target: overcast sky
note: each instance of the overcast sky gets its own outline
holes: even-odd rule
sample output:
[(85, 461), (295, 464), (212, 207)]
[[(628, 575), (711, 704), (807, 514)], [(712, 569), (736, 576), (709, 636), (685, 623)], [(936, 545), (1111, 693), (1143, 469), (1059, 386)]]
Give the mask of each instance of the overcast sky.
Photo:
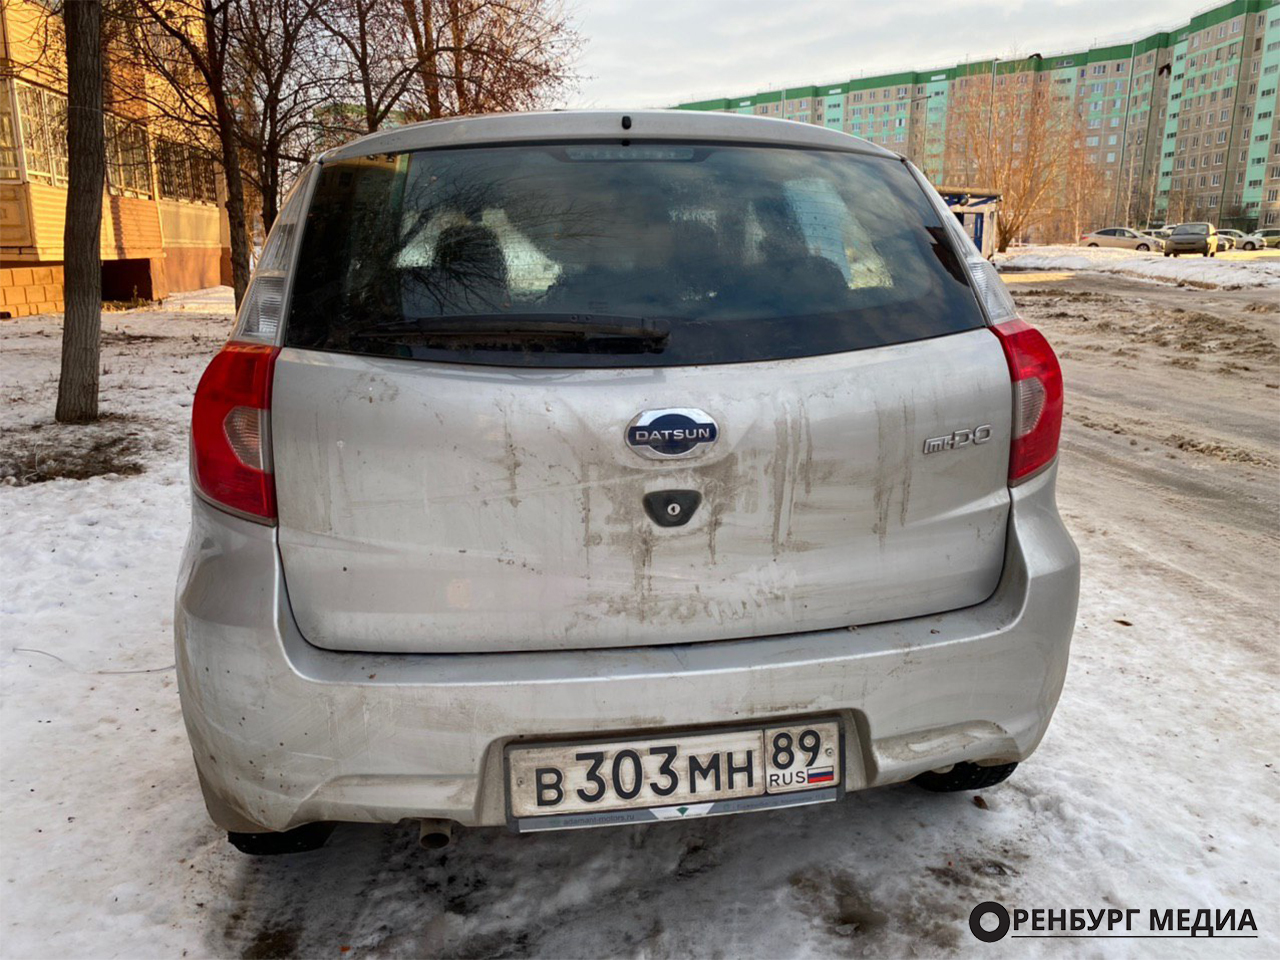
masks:
[(625, 107), (666, 106), (697, 99), (743, 95), (779, 87), (839, 81), (858, 76), (945, 65), (996, 55), (1059, 52), (1130, 40), (1180, 24), (1215, 4), (1199, 0), (826, 0), (570, 0), (585, 45), (577, 69), (584, 79), (563, 105), (577, 107)]

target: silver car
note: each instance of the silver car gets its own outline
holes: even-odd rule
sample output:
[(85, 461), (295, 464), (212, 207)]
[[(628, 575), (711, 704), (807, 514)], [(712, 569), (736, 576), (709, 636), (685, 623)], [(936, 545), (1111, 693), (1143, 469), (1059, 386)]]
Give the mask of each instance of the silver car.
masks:
[(1118, 227), (1110, 227), (1101, 229), (1082, 235), (1078, 242), (1078, 246), (1097, 247), (1111, 247), (1145, 251), (1162, 249), (1163, 243), (1150, 235), (1126, 228)]
[(1260, 250), (1266, 246), (1265, 238), (1254, 234), (1248, 234), (1232, 229), (1218, 229), (1218, 236), (1220, 240), (1225, 237), (1232, 243), (1228, 249), (1240, 249), (1246, 251)]
[(912, 780), (931, 791), (972, 790), (997, 784), (1037, 748), (1060, 696), (1077, 606), (1079, 557), (1054, 504), (1063, 391), (1059, 364), (1044, 337), (1017, 317), (1009, 293), (925, 179), (899, 155), (834, 131), (760, 118), (688, 113), (595, 111), (467, 118), (394, 128), (328, 152), (302, 174), (268, 240), (230, 341), (209, 365), (193, 401), (193, 523), (177, 587), (175, 634), (182, 707), (209, 813), (242, 851), (269, 853), (317, 847), (337, 822), (420, 821), (424, 846), (447, 844), (455, 824), (533, 831), (688, 818), (834, 801), (847, 792)]

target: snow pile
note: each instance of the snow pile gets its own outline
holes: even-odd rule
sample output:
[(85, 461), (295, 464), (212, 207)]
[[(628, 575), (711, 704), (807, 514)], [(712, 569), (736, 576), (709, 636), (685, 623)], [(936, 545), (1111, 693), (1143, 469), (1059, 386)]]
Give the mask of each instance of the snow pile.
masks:
[(1280, 257), (1263, 254), (1248, 258), (1233, 259), (1223, 255), (1211, 258), (1196, 255), (1165, 257), (1158, 253), (1146, 253), (1113, 248), (1064, 246), (1034, 246), (1011, 248), (1006, 254), (997, 254), (994, 261), (1001, 270), (1064, 270), (1112, 273), (1208, 288), (1234, 289), (1260, 287), (1280, 287)]
[[(902, 955), (1061, 956), (1049, 939), (977, 943), (966, 927), (971, 907), (989, 898), (1025, 908), (1139, 907), (1143, 934), (1149, 908), (1252, 908), (1261, 938), (1214, 945), (1117, 939), (1089, 945), (1099, 955), (1201, 955), (1211, 950), (1258, 957), (1280, 954), (1278, 807), (1274, 602), (1241, 603), (1206, 580), (1194, 591), (1174, 590), (1154, 557), (1182, 547), (1148, 542), (1143, 529), (1106, 520), (1107, 502), (1073, 502), (1068, 462), (1063, 505), (1079, 534), (1085, 576), (1075, 648), (1060, 711), (1037, 755), (978, 804), (968, 795), (930, 795), (908, 785), (852, 796), (840, 804), (708, 820), (520, 837), (498, 830), (466, 831), (441, 859), (418, 851), (413, 827), (341, 827), (325, 851), (260, 862), (235, 854), (205, 817), (181, 721), (172, 666), (172, 590), (189, 514), (184, 441), (191, 394), (205, 362), (229, 330), (229, 317), (168, 312), (113, 314), (106, 319), (104, 407), (119, 422), (151, 417), (143, 474), (0, 487), (0, 698), (3, 953), (14, 957), (249, 956), (767, 956)], [(45, 430), (59, 361), (54, 321), (39, 318), (0, 324), (3, 432)]]
[(194, 312), (212, 316), (222, 315), (231, 316), (235, 313), (233, 289), (227, 285), (173, 294), (163, 301), (163, 309), (170, 311)]

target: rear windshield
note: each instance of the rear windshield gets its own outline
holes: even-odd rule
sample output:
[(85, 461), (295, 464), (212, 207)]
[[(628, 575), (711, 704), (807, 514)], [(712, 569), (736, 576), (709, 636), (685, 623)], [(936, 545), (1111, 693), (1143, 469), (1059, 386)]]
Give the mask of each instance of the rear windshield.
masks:
[(285, 339), (289, 346), (367, 355), (516, 366), (657, 366), (752, 361), (825, 354), (934, 337), (983, 326), (984, 320), (934, 207), (902, 161), (843, 152), (720, 145), (589, 143), (421, 151), (323, 164), (305, 223)]

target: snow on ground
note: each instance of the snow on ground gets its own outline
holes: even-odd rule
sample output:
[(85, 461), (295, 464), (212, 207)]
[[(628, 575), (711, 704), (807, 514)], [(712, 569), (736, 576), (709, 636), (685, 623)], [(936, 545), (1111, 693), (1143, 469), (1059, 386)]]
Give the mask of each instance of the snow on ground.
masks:
[(1211, 258), (1196, 256), (1165, 257), (1159, 253), (1148, 253), (1112, 248), (1044, 245), (1011, 248), (1006, 254), (996, 254), (995, 262), (1001, 269), (1032, 270), (1071, 270), (1110, 273), (1210, 288), (1280, 287), (1280, 254), (1272, 251), (1251, 253), (1224, 253)]
[[(205, 818), (182, 726), (172, 666), (172, 586), (187, 523), (185, 432), (191, 394), (203, 365), (230, 328), (224, 295), (208, 298), (217, 315), (167, 309), (107, 315), (102, 396), (110, 418), (90, 429), (49, 426), (57, 369), (56, 318), (0, 323), (0, 457), (12, 458), (25, 436), (56, 447), (75, 428), (111, 447), (133, 435), (126, 456), (142, 473), (36, 483), (0, 485), (0, 752), (0, 931), (6, 956), (22, 957), (250, 956), (623, 956), (1044, 955), (1265, 957), (1280, 954), (1280, 785), (1277, 723), (1276, 458), (1280, 438), (1274, 349), (1213, 355), (1219, 341), (1199, 343), (1200, 368), (1138, 359), (1180, 349), (1116, 334), (1147, 317), (1121, 316), (1090, 292), (1080, 308), (1051, 290), (1027, 308), (1068, 346), (1069, 407), (1060, 500), (1083, 553), (1084, 584), (1071, 668), (1057, 716), (1039, 752), (1005, 784), (973, 796), (927, 794), (908, 785), (855, 795), (840, 804), (701, 821), (518, 837), (501, 830), (467, 830), (441, 858), (421, 853), (412, 827), (342, 827), (322, 852), (263, 861), (238, 856)], [(1251, 908), (1261, 938), (1213, 943), (1144, 940), (976, 942), (966, 928), (970, 908), (988, 898), (1027, 908), (1129, 907), (1147, 909)], [(1204, 454), (1216, 423), (1264, 452), (1247, 461)], [(1280, 313), (1250, 313), (1241, 299), (1212, 304), (1273, 340)], [(1170, 377), (1185, 377), (1192, 407), (1169, 410)], [(1162, 443), (1165, 419), (1200, 446)], [(1158, 291), (1192, 308), (1205, 291)], [(1119, 454), (1132, 448), (1144, 474), (1134, 475)], [(1215, 402), (1201, 397), (1222, 382)]]
[(197, 312), (209, 316), (231, 316), (234, 312), (234, 300), (231, 288), (224, 286), (174, 293), (162, 302), (161, 307), (163, 311)]

